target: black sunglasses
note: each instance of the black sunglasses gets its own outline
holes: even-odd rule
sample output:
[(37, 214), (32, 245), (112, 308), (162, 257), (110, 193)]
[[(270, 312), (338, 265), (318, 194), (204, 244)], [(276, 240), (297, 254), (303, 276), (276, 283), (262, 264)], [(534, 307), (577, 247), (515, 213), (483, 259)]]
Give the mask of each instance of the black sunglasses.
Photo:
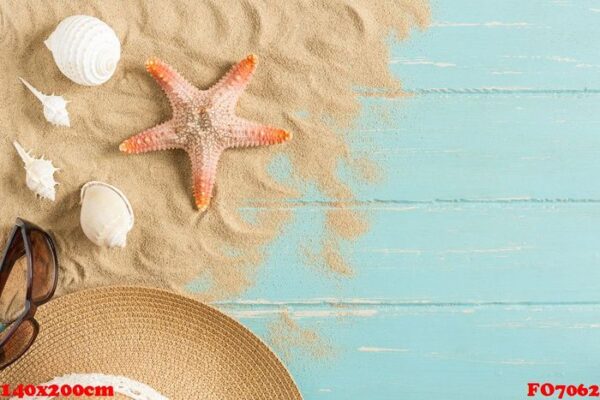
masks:
[(0, 371), (17, 360), (27, 351), (34, 341), (39, 331), (39, 326), (34, 316), (38, 306), (47, 302), (54, 294), (57, 284), (58, 262), (55, 243), (50, 234), (28, 221), (18, 218), (10, 236), (0, 262), (0, 302), (8, 303), (13, 309), (10, 316), (4, 316), (4, 329), (0, 333)]

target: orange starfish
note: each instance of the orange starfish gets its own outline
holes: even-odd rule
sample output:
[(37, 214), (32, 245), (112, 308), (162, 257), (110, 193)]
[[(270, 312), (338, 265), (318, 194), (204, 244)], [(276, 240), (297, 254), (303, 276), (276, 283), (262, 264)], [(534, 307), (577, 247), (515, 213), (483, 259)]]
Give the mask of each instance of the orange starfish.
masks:
[(199, 90), (187, 81), (169, 65), (155, 58), (149, 59), (146, 63), (146, 69), (156, 80), (166, 94), (170, 102), (173, 114), (170, 120), (142, 132), (124, 141), (119, 147), (121, 151), (131, 154), (170, 149), (184, 149), (188, 154), (192, 162), (193, 192), (197, 208), (201, 211), (206, 210), (211, 200), (215, 181), (218, 161), (223, 151), (228, 148), (267, 145), (281, 143), (291, 138), (291, 134), (284, 130), (263, 125), (246, 120), (235, 115), (235, 108), (239, 98), (248, 84), (256, 68), (257, 60), (254, 55), (250, 55), (229, 70), (221, 80), (208, 90)]

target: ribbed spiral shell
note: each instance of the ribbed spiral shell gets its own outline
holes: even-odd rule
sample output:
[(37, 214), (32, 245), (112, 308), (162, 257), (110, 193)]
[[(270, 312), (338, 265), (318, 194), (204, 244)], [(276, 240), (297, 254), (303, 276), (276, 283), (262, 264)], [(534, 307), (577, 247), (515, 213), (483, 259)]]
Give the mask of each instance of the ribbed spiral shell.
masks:
[(78, 84), (90, 86), (99, 85), (110, 79), (114, 72), (120, 58), (121, 48), (119, 40), (112, 28), (102, 21), (94, 17), (82, 15), (69, 16), (62, 21), (44, 43), (50, 50), (58, 67), (63, 74)]

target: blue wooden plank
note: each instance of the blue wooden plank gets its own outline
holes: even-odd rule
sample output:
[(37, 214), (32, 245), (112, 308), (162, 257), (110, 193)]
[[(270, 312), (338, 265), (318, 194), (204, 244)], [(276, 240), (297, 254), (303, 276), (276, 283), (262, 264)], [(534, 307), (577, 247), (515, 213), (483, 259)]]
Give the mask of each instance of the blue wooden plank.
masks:
[[(369, 188), (364, 185), (355, 185), (361, 199), (392, 199), (417, 200), (471, 198), (478, 199), (511, 198), (515, 197), (539, 199), (574, 198), (579, 199), (600, 198), (600, 186), (592, 184), (600, 173), (598, 158), (600, 143), (599, 95), (520, 94), (516, 92), (503, 94), (457, 95), (417, 95), (411, 99), (399, 99), (393, 109), (386, 100), (368, 100), (366, 106), (390, 108), (390, 116), (383, 130), (376, 128), (382, 124), (376, 113), (366, 114), (361, 120), (361, 125), (355, 135), (355, 149), (358, 155), (371, 155), (382, 165), (387, 179), (384, 184)], [(360, 136), (366, 138), (361, 145)]]
[(408, 42), (395, 45), (392, 49), (392, 68), (408, 89), (436, 88), (509, 87), (524, 87), (538, 89), (569, 89), (600, 88), (600, 55), (597, 51), (596, 38), (600, 37), (600, 7), (595, 0), (561, 1), (537, 0), (526, 1), (506, 0), (491, 2), (472, 0), (446, 1), (434, 0), (432, 4), (432, 26), (423, 32), (413, 32)]
[[(518, 90), (495, 94), (423, 94), (397, 100), (381, 99), (364, 99), (364, 112), (351, 138), (355, 157), (369, 157), (381, 166), (383, 181), (370, 184), (352, 177), (347, 166), (341, 168), (340, 173), (354, 189), (359, 201), (396, 200), (426, 201), (436, 199), (501, 199), (510, 198), (533, 199), (600, 199), (600, 185), (591, 184), (600, 173), (598, 158), (600, 151), (600, 117), (599, 111), (600, 94), (522, 93)], [(290, 168), (283, 158), (278, 158), (272, 169), (282, 175), (282, 181), (289, 181)], [(304, 197), (305, 202), (323, 198), (309, 191)]]
[(386, 301), (419, 301), (442, 302), (484, 301), (600, 301), (596, 284), (600, 279), (600, 255), (597, 240), (600, 235), (600, 202), (523, 202), (514, 200), (494, 203), (468, 201), (370, 205), (360, 209), (373, 221), (370, 232), (356, 243), (343, 243), (343, 253), (354, 267), (355, 274), (351, 279), (330, 273), (326, 266), (314, 266), (302, 255), (304, 246), (318, 251), (321, 238), (319, 231), (323, 214), (328, 208), (324, 206), (309, 206), (294, 208), (294, 221), (271, 248), (269, 260), (259, 271), (256, 284), (242, 296), (249, 300), (261, 299), (293, 301), (311, 298), (362, 298)]
[[(526, 399), (526, 383), (536, 381), (569, 384), (599, 384), (596, 371), (600, 365), (594, 356), (600, 349), (598, 338), (598, 305), (578, 306), (545, 305), (529, 306), (504, 304), (495, 306), (435, 306), (378, 307), (366, 305), (344, 308), (311, 308), (295, 305), (288, 309), (290, 315), (302, 330), (315, 331), (321, 342), (330, 345), (330, 355), (315, 357), (309, 347), (292, 348), (292, 356), (287, 358), (287, 364), (307, 399), (400, 399), (429, 400), (433, 398), (451, 399)], [(237, 318), (269, 343), (273, 344), (269, 326), (276, 319), (279, 308), (263, 307), (260, 314), (255, 305), (251, 311), (244, 307), (221, 305), (222, 309)]]

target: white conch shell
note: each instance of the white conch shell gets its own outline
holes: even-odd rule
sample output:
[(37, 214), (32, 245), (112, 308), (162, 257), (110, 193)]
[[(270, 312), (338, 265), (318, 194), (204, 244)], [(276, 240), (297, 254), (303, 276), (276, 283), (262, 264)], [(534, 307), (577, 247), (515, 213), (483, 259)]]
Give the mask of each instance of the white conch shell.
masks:
[(19, 77), (23, 84), (39, 99), (43, 106), (44, 115), (47, 121), (55, 125), (70, 127), (70, 121), (68, 111), (66, 110), (66, 106), (69, 102), (65, 100), (62, 96), (46, 95), (39, 91), (24, 79)]
[(89, 86), (99, 85), (109, 80), (113, 74), (120, 59), (121, 47), (119, 40), (112, 28), (102, 21), (94, 17), (82, 15), (76, 15), (65, 18), (44, 43), (51, 52), (58, 67), (63, 74), (78, 84)]
[(118, 189), (108, 184), (96, 181), (92, 181), (84, 185), (81, 190), (81, 208), (80, 222), (84, 233), (92, 242), (99, 246), (106, 247), (125, 247), (127, 234), (132, 228), (134, 224), (134, 215), (131, 205), (125, 195)]
[(29, 189), (41, 197), (49, 200), (54, 201), (56, 193), (55, 186), (57, 183), (54, 178), (54, 173), (59, 170), (54, 167), (51, 161), (43, 159), (44, 158), (37, 159), (33, 157), (15, 140), (13, 144), (25, 165), (26, 173), (26, 184)]

